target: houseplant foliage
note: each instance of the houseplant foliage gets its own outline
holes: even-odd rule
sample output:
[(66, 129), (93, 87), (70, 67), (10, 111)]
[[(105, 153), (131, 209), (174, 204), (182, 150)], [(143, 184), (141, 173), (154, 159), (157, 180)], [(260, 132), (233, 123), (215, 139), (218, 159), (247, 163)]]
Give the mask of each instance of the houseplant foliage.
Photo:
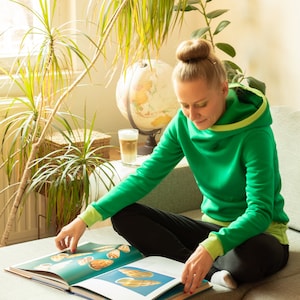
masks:
[[(17, 69), (16, 73), (8, 75), (12, 83), (17, 84), (23, 93), (25, 98), (15, 99), (12, 104), (21, 103), (28, 108), (27, 119), (20, 114), (15, 118), (7, 113), (9, 122), (0, 124), (6, 126), (3, 143), (7, 143), (12, 139), (14, 143), (1, 166), (11, 174), (18, 168), (20, 177), (17, 183), (11, 183), (11, 186), (17, 186), (12, 202), (7, 223), (1, 239), (1, 245), (7, 244), (8, 237), (22, 202), (26, 200), (26, 193), (30, 182), (35, 174), (39, 174), (39, 165), (36, 160), (46, 135), (50, 133), (53, 124), (67, 124), (59, 112), (63, 102), (90, 72), (100, 56), (105, 56), (107, 42), (113, 35), (116, 40), (116, 53), (112, 63), (112, 67), (121, 59), (124, 69), (129, 64), (143, 57), (150, 57), (154, 52), (158, 52), (163, 43), (174, 26), (182, 21), (183, 13), (174, 10), (174, 1), (123, 0), (113, 0), (89, 1), (89, 7), (93, 14), (87, 14), (86, 18), (97, 24), (97, 40), (90, 38), (88, 33), (84, 32), (83, 35), (94, 48), (93, 54), (89, 57), (82, 52), (74, 37), (63, 24), (56, 26), (52, 23), (57, 1), (53, 0), (50, 9), (46, 0), (39, 0), (41, 13), (34, 11), (17, 1), (13, 1), (30, 10), (41, 26), (29, 28), (24, 39), (33, 34), (42, 35), (43, 41), (24, 57), (16, 60)], [(82, 70), (77, 76), (73, 72), (73, 63), (75, 58), (81, 62)], [(180, 7), (184, 8), (187, 0), (179, 1)], [(37, 61), (32, 63), (33, 51)]]
[[(55, 1), (52, 8), (48, 7), (47, 1), (40, 1), (41, 12), (30, 10), (41, 26), (29, 29), (22, 40), (21, 49), (31, 35), (37, 34), (43, 38), (27, 55), (18, 57), (13, 69), (18, 71), (12, 74), (8, 73), (11, 82), (18, 86), (23, 97), (13, 99), (9, 107), (5, 112), (5, 116), (0, 125), (4, 130), (1, 142), (1, 152), (5, 169), (12, 193), (1, 213), (2, 215), (11, 201), (15, 201), (5, 230), (11, 231), (8, 227), (14, 219), (13, 210), (15, 210), (16, 200), (20, 201), (18, 205), (24, 204), (30, 191), (38, 191), (43, 188), (47, 203), (48, 222), (54, 213), (58, 229), (72, 218), (83, 204), (87, 204), (89, 175), (94, 167), (100, 164), (105, 160), (96, 154), (96, 150), (92, 148), (92, 132), (93, 124), (84, 124), (85, 129), (89, 127), (90, 131), (85, 130), (83, 147), (79, 148), (72, 141), (73, 129), (79, 126), (71, 126), (69, 119), (76, 120), (75, 116), (65, 111), (60, 111), (57, 100), (63, 96), (67, 87), (71, 84), (74, 57), (78, 58), (86, 69), (89, 58), (82, 52), (74, 39), (72, 39), (73, 31), (64, 24), (58, 27), (53, 27), (52, 20), (56, 6)], [(53, 129), (61, 131), (66, 140), (70, 142), (73, 151), (71, 155), (69, 149), (65, 149), (66, 155), (64, 156), (54, 152), (42, 157), (40, 149), (43, 144), (41, 137), (50, 134)], [(58, 168), (54, 168), (58, 163), (63, 164)], [(32, 62), (35, 56), (35, 63)], [(28, 9), (24, 4), (24, 9)], [(93, 42), (87, 37), (88, 41)]]
[[(86, 206), (89, 201), (89, 194), (90, 178), (91, 174), (101, 181), (108, 191), (114, 184), (110, 177), (114, 169), (112, 165), (107, 161), (104, 149), (110, 147), (108, 144), (95, 147), (93, 136), (93, 131), (95, 116), (92, 121), (87, 124), (86, 117), (84, 117), (83, 125), (79, 124), (77, 116), (72, 116), (74, 125), (71, 128), (68, 121), (65, 126), (70, 130), (59, 131), (61, 137), (65, 142), (65, 146), (51, 147), (51, 139), (44, 143), (38, 156), (32, 163), (32, 168), (36, 170), (32, 175), (27, 187), (27, 193), (34, 192), (38, 192), (46, 196), (47, 203), (46, 218), (49, 226), (51, 221), (54, 223), (56, 231), (60, 231), (61, 228), (75, 218), (81, 210), (82, 206)], [(102, 173), (97, 172), (93, 173), (96, 168), (100, 169)], [(76, 142), (79, 136), (80, 136), (80, 142)]]

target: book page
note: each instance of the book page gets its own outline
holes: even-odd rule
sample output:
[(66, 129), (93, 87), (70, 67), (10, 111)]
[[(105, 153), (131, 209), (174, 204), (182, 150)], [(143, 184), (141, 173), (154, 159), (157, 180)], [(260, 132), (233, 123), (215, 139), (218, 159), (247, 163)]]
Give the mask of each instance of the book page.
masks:
[[(147, 257), (119, 268), (80, 283), (75, 285), (77, 287), (82, 287), (89, 290), (111, 299), (118, 300), (129, 299), (134, 300), (149, 299), (153, 299), (179, 283), (184, 264), (164, 257), (152, 256), (154, 257)], [(73, 292), (80, 294), (80, 289), (71, 287)], [(84, 295), (86, 295), (85, 291), (82, 291)]]
[[(43, 282), (49, 282), (55, 285), (57, 280), (65, 281), (67, 285), (71, 285), (75, 283), (111, 270), (120, 266), (136, 260), (142, 258), (143, 256), (138, 250), (131, 246), (118, 244), (114, 245), (105, 245), (93, 243), (86, 243), (78, 247), (76, 253), (72, 253), (68, 251), (59, 252), (21, 264), (13, 266), (7, 270), (22, 275), (30, 277)], [(22, 270), (27, 272), (22, 274)]]

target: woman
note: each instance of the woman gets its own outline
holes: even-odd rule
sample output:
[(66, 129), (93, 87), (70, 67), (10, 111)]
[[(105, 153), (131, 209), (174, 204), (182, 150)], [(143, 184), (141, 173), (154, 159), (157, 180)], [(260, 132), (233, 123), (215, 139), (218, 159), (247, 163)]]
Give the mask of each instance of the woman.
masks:
[[(182, 278), (185, 292), (193, 293), (203, 278), (230, 288), (236, 288), (237, 284), (259, 280), (282, 269), (287, 263), (289, 253), (286, 232), (288, 217), (283, 209), (284, 201), (280, 193), (281, 183), (275, 142), (270, 125), (272, 121), (267, 100), (259, 91), (239, 85), (235, 85), (229, 89), (224, 68), (219, 59), (215, 56), (207, 42), (203, 40), (191, 40), (181, 43), (177, 50), (178, 63), (174, 69), (173, 78), (174, 88), (181, 108), (166, 129), (158, 145), (149, 159), (134, 173), (106, 195), (91, 205), (77, 218), (63, 229), (56, 238), (56, 244), (59, 249), (70, 247), (74, 252), (79, 239), (86, 228), (97, 221), (112, 217), (112, 222), (115, 230), (146, 255), (161, 255), (185, 262)], [(183, 216), (161, 211), (135, 203), (154, 188), (176, 165), (185, 156), (188, 161), (197, 183), (204, 197), (201, 208), (204, 215), (202, 221), (196, 221)]]

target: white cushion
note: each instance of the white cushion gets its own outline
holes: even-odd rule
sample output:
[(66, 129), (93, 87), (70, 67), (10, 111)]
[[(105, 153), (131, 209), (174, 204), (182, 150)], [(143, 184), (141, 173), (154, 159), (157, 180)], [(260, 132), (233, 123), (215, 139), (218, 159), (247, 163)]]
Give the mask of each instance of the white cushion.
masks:
[(273, 124), (272, 126), (276, 140), (279, 159), (279, 167), (282, 179), (282, 193), (285, 199), (285, 209), (290, 218), (290, 226), (299, 230), (300, 230), (300, 148), (300, 111), (287, 106), (273, 106), (271, 109), (273, 120)]

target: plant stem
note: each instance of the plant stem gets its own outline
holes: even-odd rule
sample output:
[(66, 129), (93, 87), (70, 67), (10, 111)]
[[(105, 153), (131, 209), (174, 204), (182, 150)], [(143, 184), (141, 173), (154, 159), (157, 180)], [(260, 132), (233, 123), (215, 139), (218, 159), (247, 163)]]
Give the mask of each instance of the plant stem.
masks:
[(200, 2), (201, 9), (202, 7), (202, 12), (201, 12), (204, 17), (205, 22), (207, 26), (210, 29), (208, 30), (209, 36), (209, 40), (213, 49), (214, 53), (215, 51), (215, 46), (212, 32), (211, 30), (210, 21), (207, 17), (206, 7), (207, 3), (206, 0), (204, 5), (202, 1), (202, 0)]
[[(78, 76), (68, 88), (64, 92), (58, 99), (39, 137), (35, 143), (33, 143), (31, 152), (27, 160), (23, 175), (22, 175), (19, 186), (17, 190), (15, 199), (10, 210), (8, 220), (5, 227), (0, 243), (0, 247), (7, 245), (7, 243), (16, 215), (25, 192), (26, 191), (27, 183), (30, 177), (31, 166), (38, 152), (41, 145), (44, 140), (46, 133), (52, 122), (54, 117), (59, 109), (63, 101), (83, 79), (89, 72), (93, 67), (101, 54), (107, 40), (112, 30), (115, 21), (118, 17), (129, 0), (123, 0), (114, 14), (111, 18), (106, 28), (105, 28), (103, 36), (99, 38), (95, 52), (93, 58), (89, 64)], [(33, 142), (36, 138), (37, 134), (37, 130), (36, 129), (33, 136)]]

